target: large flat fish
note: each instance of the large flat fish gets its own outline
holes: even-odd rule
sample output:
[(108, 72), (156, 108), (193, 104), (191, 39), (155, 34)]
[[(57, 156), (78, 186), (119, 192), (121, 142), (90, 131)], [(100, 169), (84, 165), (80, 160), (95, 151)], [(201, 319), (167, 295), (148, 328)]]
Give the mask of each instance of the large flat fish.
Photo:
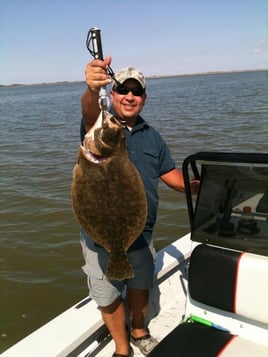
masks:
[(133, 277), (134, 273), (126, 254), (127, 250), (142, 232), (147, 218), (147, 202), (142, 180), (138, 171), (128, 157), (123, 126), (115, 117), (108, 113), (102, 119), (102, 112), (95, 124), (85, 136), (83, 144), (79, 149), (77, 162), (73, 170), (72, 199), (73, 211), (79, 223), (92, 240), (106, 249), (109, 254), (109, 259), (106, 272), (107, 278), (111, 279), (122, 280)]

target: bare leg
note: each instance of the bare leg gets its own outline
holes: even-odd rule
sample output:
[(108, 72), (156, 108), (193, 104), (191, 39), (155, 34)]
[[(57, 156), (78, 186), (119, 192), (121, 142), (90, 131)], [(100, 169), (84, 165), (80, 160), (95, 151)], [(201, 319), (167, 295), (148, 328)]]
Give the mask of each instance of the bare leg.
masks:
[(126, 329), (126, 320), (125, 307), (121, 297), (116, 300), (110, 305), (105, 307), (100, 307), (103, 319), (114, 340), (116, 349), (116, 353), (124, 355), (128, 355), (129, 351), (129, 343), (127, 334)]
[(142, 289), (128, 288), (127, 291), (127, 301), (129, 308), (132, 327), (132, 331), (131, 333), (133, 337), (138, 338), (144, 336), (148, 333), (145, 327), (145, 318), (147, 313), (148, 307), (149, 290)]

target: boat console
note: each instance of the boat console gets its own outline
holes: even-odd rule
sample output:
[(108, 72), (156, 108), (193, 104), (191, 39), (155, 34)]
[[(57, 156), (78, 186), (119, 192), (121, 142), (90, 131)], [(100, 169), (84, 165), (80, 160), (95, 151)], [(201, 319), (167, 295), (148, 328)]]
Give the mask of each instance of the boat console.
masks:
[[(191, 229), (191, 237), (194, 248), (190, 258), (186, 310), (185, 319), (158, 344), (148, 357), (161, 357), (168, 351), (169, 357), (188, 356), (256, 356), (263, 357), (268, 355), (268, 197), (268, 154), (216, 153), (203, 152), (188, 157), (183, 164), (183, 170)], [(200, 181), (200, 189), (196, 198), (192, 196), (190, 188), (190, 170)]]

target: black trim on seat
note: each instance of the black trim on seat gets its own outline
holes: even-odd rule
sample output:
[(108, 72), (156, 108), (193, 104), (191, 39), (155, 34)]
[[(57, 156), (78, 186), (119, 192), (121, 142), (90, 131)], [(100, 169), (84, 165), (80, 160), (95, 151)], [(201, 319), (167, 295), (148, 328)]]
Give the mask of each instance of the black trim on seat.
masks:
[(215, 357), (230, 340), (233, 336), (230, 333), (223, 331), (197, 323), (184, 323), (176, 328), (160, 342), (148, 356), (149, 357), (165, 357), (163, 356), (172, 357)]
[(236, 285), (236, 277), (238, 261), (241, 253), (224, 249), (207, 246), (202, 244), (196, 247), (192, 253), (190, 262), (189, 273), (189, 290), (191, 298), (206, 305), (212, 306), (225, 311), (234, 312), (235, 289)]

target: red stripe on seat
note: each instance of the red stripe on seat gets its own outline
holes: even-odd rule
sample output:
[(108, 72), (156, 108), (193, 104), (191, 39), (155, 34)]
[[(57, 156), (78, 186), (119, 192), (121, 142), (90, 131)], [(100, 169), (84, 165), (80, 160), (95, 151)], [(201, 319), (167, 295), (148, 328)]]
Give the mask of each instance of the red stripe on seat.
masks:
[(237, 336), (233, 335), (235, 336), (231, 336), (233, 337), (228, 341), (217, 355), (216, 357), (220, 357), (224, 352), (227, 348)]
[(237, 313), (237, 288), (238, 284), (239, 272), (240, 264), (242, 256), (246, 253), (244, 252), (242, 253), (241, 253), (239, 257), (237, 262), (236, 273), (235, 281), (234, 294), (233, 299), (234, 297), (233, 306), (234, 308), (233, 309), (234, 313)]

